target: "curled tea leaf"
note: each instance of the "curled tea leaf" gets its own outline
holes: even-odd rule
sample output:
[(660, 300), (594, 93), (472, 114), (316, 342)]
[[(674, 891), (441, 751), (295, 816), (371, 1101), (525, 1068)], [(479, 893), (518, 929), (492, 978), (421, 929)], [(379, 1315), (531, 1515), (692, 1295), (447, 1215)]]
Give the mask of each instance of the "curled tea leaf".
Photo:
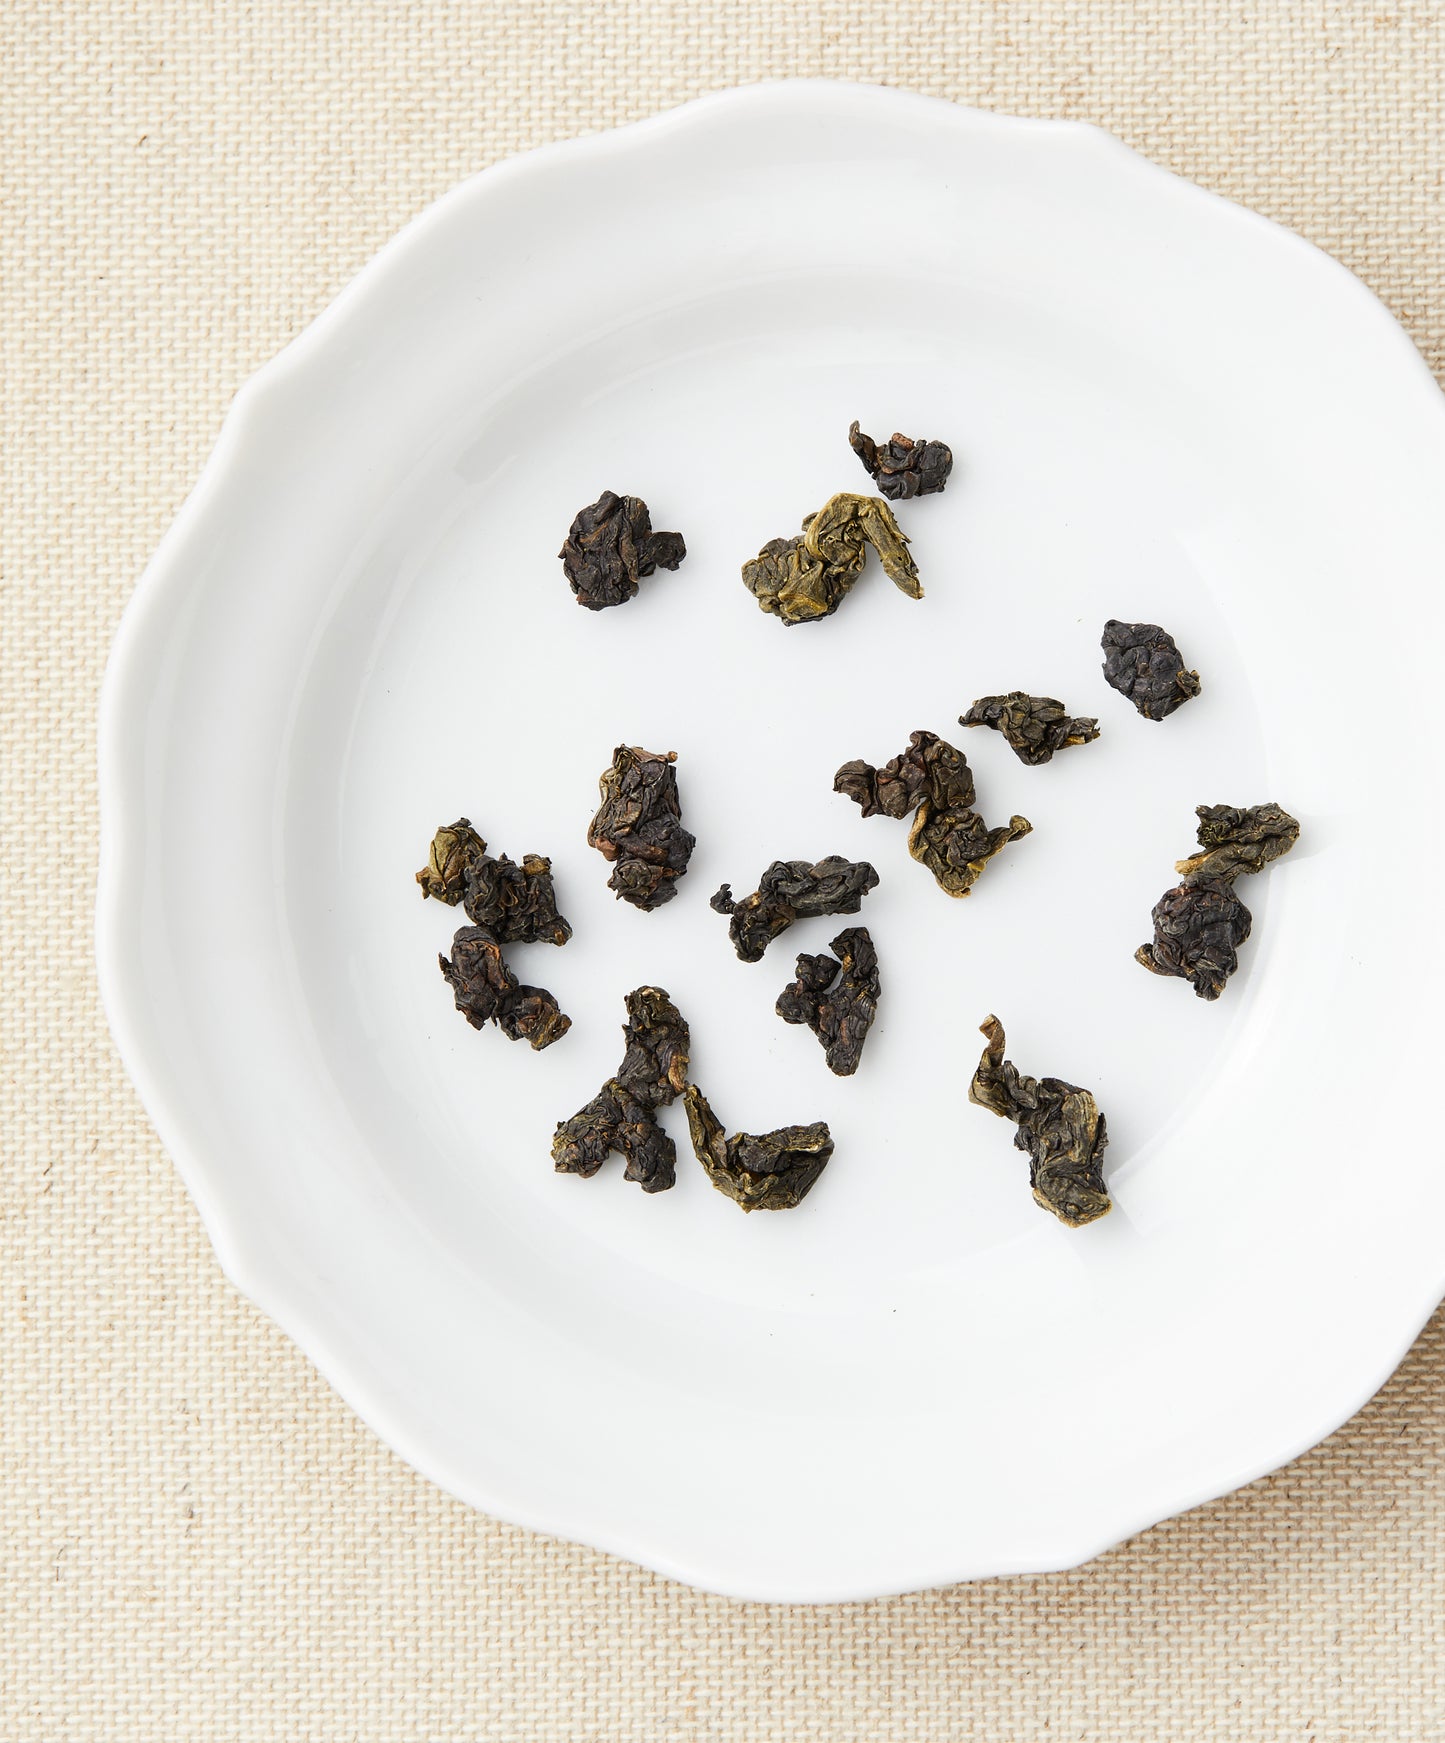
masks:
[(1018, 691), (978, 699), (958, 721), (968, 727), (986, 726), (997, 730), (1023, 763), (1033, 766), (1047, 763), (1059, 749), (1088, 743), (1100, 737), (1097, 720), (1089, 717), (1070, 717), (1064, 705), (1055, 699)]
[(474, 1028), (480, 1029), (488, 1022), (494, 1022), (510, 1040), (527, 1040), (534, 1050), (541, 1050), (567, 1033), (572, 1021), (560, 1011), (555, 997), (545, 990), (520, 983), (502, 958), (499, 941), (483, 927), (472, 926), (459, 929), (454, 935), (451, 959), (441, 954), (438, 959), (442, 974), (452, 988), (456, 1006)]
[(580, 604), (593, 611), (625, 603), (637, 594), (639, 579), (653, 573), (656, 568), (676, 570), (686, 555), (685, 541), (677, 532), (653, 532), (648, 506), (641, 498), (621, 496), (609, 490), (576, 514), (559, 555), (571, 587)]
[(588, 828), (587, 841), (615, 866), (607, 884), (620, 898), (648, 912), (673, 899), (677, 879), (685, 873), (696, 839), (682, 824), (675, 768), (676, 753), (651, 753), (638, 747), (618, 746), (611, 765), (600, 778), (601, 803)]
[(1186, 669), (1173, 638), (1158, 625), (1108, 620), (1100, 642), (1105, 655), (1103, 670), (1107, 682), (1132, 702), (1139, 713), (1149, 720), (1161, 721), (1202, 690), (1198, 672)]
[(1154, 938), (1135, 952), (1136, 960), (1153, 973), (1187, 979), (1201, 999), (1216, 1000), (1238, 966), (1238, 947), (1248, 939), (1253, 921), (1249, 910), (1236, 894), (1230, 881), (1202, 880), (1180, 885), (1164, 893), (1151, 912)]
[(1006, 825), (990, 829), (974, 810), (937, 809), (926, 798), (915, 813), (908, 839), (909, 854), (932, 872), (940, 887), (953, 898), (967, 897), (988, 861), (1010, 843), (1033, 832), (1028, 818), (1014, 814)]
[(968, 895), (986, 863), (1010, 842), (1032, 832), (1029, 820), (1015, 814), (1006, 825), (991, 830), (971, 807), (975, 798), (973, 778), (964, 754), (929, 731), (911, 733), (909, 748), (879, 769), (859, 758), (843, 765), (835, 774), (834, 790), (856, 801), (865, 816), (881, 813), (900, 819), (914, 813), (908, 840), (909, 853), (932, 872), (941, 888), (956, 898)]
[(668, 1189), (675, 1183), (675, 1144), (655, 1118), (658, 1110), (671, 1104), (685, 1086), (689, 1064), (690, 1036), (687, 1023), (663, 989), (644, 985), (626, 995), (625, 1052), (617, 1074), (579, 1111), (556, 1127), (552, 1149), (555, 1170), (591, 1178), (614, 1151), (626, 1158), (624, 1177), (651, 1193)]
[(826, 1122), (786, 1127), (761, 1135), (741, 1133), (728, 1137), (701, 1090), (690, 1084), (683, 1096), (693, 1148), (712, 1184), (746, 1211), (795, 1208), (814, 1186), (833, 1152), (833, 1142)]
[(866, 927), (845, 928), (830, 944), (836, 956), (800, 954), (796, 960), (796, 977), (775, 1002), (777, 1014), (791, 1024), (807, 1024), (824, 1047), (827, 1066), (837, 1075), (852, 1075), (858, 1067), (864, 1042), (876, 1017), (880, 986), (876, 952)]
[(1082, 1227), (1105, 1215), (1113, 1207), (1101, 1173), (1100, 1160), (1108, 1142), (1105, 1119), (1089, 1091), (1055, 1078), (1037, 1079), (1023, 1075), (1004, 1057), (1005, 1035), (1001, 1023), (991, 1014), (980, 1028), (987, 1042), (969, 1091), (969, 1100), (1018, 1125), (1014, 1145), (1030, 1157), (1030, 1182), (1035, 1200), (1069, 1227)]
[(1175, 864), (1184, 881), (1161, 897), (1151, 913), (1155, 937), (1136, 951), (1136, 960), (1153, 973), (1187, 979), (1201, 999), (1216, 1000), (1238, 965), (1237, 949), (1250, 937), (1252, 916), (1232, 887), (1239, 876), (1252, 874), (1290, 851), (1298, 838), (1300, 823), (1275, 802), (1252, 807), (1197, 806), (1197, 839), (1202, 851)]
[(861, 431), (856, 419), (849, 428), (849, 443), (885, 498), (899, 501), (944, 490), (953, 465), (952, 449), (940, 441), (913, 440), (896, 431), (888, 442), (880, 444)]
[(876, 551), (885, 572), (898, 588), (913, 598), (923, 597), (917, 569), (907, 549), (908, 541), (885, 502), (880, 498), (842, 492), (829, 499), (820, 510), (804, 519), (802, 535), (769, 541), (756, 557), (743, 565), (741, 576), (763, 610), (792, 625), (832, 615), (861, 574), (869, 545)]
[(486, 858), (487, 845), (465, 816), (452, 824), (440, 827), (433, 836), (427, 865), (415, 874), (424, 895), (453, 906), (462, 901), (465, 893), (465, 880), (468, 869)]
[(875, 869), (866, 862), (850, 862), (838, 855), (814, 863), (773, 861), (763, 873), (757, 891), (737, 902), (733, 899), (730, 885), (724, 884), (709, 903), (716, 912), (731, 915), (730, 934), (737, 956), (746, 963), (760, 961), (771, 941), (801, 918), (858, 913), (863, 896), (879, 882)]

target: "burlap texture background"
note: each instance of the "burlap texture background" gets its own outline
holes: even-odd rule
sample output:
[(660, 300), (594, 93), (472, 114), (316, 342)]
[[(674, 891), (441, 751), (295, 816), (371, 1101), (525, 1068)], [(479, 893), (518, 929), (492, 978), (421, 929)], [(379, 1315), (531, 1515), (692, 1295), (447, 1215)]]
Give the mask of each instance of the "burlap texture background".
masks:
[(608, 1743), (931, 1743), (945, 1739), (1348, 1743), (1445, 1738), (1445, 1317), (1438, 1316), (1394, 1380), (1362, 1415), (1290, 1469), (1068, 1573), (827, 1610), (749, 1606), (695, 1594), (615, 1561), (478, 1518), (416, 1478), (361, 1427), (283, 1337), (230, 1289), (108, 1043), (90, 964), (96, 693), (114, 624), (149, 554), (195, 477), (236, 386), (302, 327), (400, 224), (460, 177), (522, 147), (636, 118), (701, 92), (768, 74), (821, 74), (883, 81), (1006, 110), (1094, 119), (1181, 172), (1294, 226), (1350, 264), (1393, 307), (1439, 372), (1445, 367), (1445, 13), (1425, 0), (1249, 5), (1187, 0), (943, 4), (941, 0), (699, 1), (421, 0), (407, 6), (302, 0), (10, 0), (0, 13), (0, 416), (0, 1046), (0, 1365), (0, 1738), (22, 1740)]

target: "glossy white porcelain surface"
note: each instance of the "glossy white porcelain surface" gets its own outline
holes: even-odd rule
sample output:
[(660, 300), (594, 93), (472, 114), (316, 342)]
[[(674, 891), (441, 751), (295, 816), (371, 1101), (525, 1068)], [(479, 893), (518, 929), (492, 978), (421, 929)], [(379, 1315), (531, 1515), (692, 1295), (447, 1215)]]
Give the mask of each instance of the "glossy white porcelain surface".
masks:
[[(1272, 1468), (1337, 1426), (1383, 1381), (1445, 1287), (1445, 1166), (1398, 1114), (1440, 1061), (1440, 935), (1424, 914), (1441, 860), (1435, 747), (1445, 518), (1445, 403), (1403, 333), (1356, 279), (1307, 244), (1076, 125), (1015, 121), (877, 89), (804, 83), (750, 88), (499, 166), (452, 192), (392, 243), (316, 324), (240, 393), (201, 481), (139, 587), (119, 634), (103, 702), (99, 953), (119, 1046), (232, 1274), (391, 1445), (439, 1483), (486, 1510), (742, 1596), (823, 1601), (1065, 1564)], [(695, 1075), (733, 1128), (828, 1118), (837, 1156), (796, 1214), (741, 1216), (691, 1164), (681, 1107), (666, 1118), (683, 1152), (676, 1189), (646, 1198), (611, 1164), (591, 1182), (552, 1173), (550, 1133), (617, 1065), (623, 992), (644, 980), (667, 986), (693, 1023)], [(460, 1021), (434, 963), (460, 916), (419, 898), (411, 878), (435, 825), (463, 811), (499, 852), (550, 854), (574, 942), (512, 953), (575, 1019), (571, 1035), (541, 1055)], [(844, 438), (850, 419), (950, 440), (958, 461), (947, 494), (900, 506), (927, 592), (912, 604), (872, 569), (835, 618), (787, 631), (746, 595), (738, 563), (834, 491), (867, 486)], [(831, 1079), (814, 1039), (771, 1013), (797, 950), (822, 950), (842, 921), (800, 926), (754, 967), (737, 963), (707, 898), (725, 877), (744, 892), (770, 858), (868, 857), (883, 879), (864, 907), (885, 977), (882, 1014), (855, 1079)], [(1298, 850), (1245, 887), (1256, 931), (1218, 1005), (1132, 961), (1201, 803), (1267, 800), (1303, 819)], [(1108, 1114), (1115, 1215), (1073, 1234), (1035, 1208), (1011, 1128), (963, 1101), (991, 1010), (1021, 1068), (1090, 1085)], [(986, 818), (1034, 822), (961, 903), (906, 857), (904, 829), (831, 793), (838, 762), (889, 757), (921, 726), (965, 746)], [(619, 741), (678, 751), (684, 811), (699, 845), (676, 902), (649, 916), (615, 903), (584, 837), (600, 771)], [(607, 487), (642, 495), (690, 553), (622, 610), (579, 611), (555, 556), (573, 510)], [(1101, 680), (1098, 635), (1107, 616), (1164, 622), (1203, 677), (1203, 695), (1162, 725), (1145, 722)], [(954, 727), (976, 695), (1017, 687), (1058, 696), (1102, 723), (1102, 739), (1030, 770), (993, 734)]]

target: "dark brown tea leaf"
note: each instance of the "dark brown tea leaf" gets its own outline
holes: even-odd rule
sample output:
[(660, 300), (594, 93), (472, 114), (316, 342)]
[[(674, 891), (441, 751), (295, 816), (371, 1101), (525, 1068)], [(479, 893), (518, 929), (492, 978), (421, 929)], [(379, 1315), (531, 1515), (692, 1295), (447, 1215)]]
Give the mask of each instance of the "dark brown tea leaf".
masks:
[(576, 515), (559, 555), (577, 601), (592, 611), (625, 603), (637, 594), (639, 579), (653, 573), (656, 568), (676, 570), (687, 554), (683, 537), (675, 532), (653, 532), (647, 504), (639, 498), (619, 495), (609, 490)]
[(600, 778), (601, 805), (590, 823), (586, 840), (615, 866), (607, 884), (620, 898), (645, 911), (655, 910), (673, 897), (677, 880), (685, 873), (696, 839), (681, 823), (674, 753), (650, 753), (638, 747), (618, 746), (611, 766)]
[(1100, 642), (1105, 655), (1103, 670), (1107, 683), (1132, 701), (1139, 713), (1149, 720), (1161, 721), (1201, 691), (1198, 671), (1187, 670), (1172, 637), (1158, 625), (1108, 620)]
[(1036, 1201), (1070, 1227), (1082, 1227), (1106, 1214), (1113, 1207), (1101, 1173), (1100, 1160), (1108, 1142), (1105, 1119), (1089, 1091), (1055, 1078), (1037, 1079), (1020, 1074), (1004, 1057), (1005, 1037), (1001, 1023), (991, 1014), (980, 1027), (987, 1043), (969, 1090), (969, 1100), (1018, 1125), (1014, 1145), (1030, 1157), (1030, 1183)]
[(761, 877), (757, 891), (737, 902), (733, 900), (730, 884), (724, 884), (709, 902), (715, 911), (731, 916), (730, 935), (738, 957), (747, 963), (761, 960), (771, 941), (801, 918), (858, 913), (863, 896), (879, 882), (875, 869), (866, 862), (851, 862), (839, 856), (830, 856), (814, 864), (804, 861), (772, 862)]
[(912, 732), (908, 749), (879, 769), (859, 758), (844, 764), (835, 774), (834, 789), (857, 802), (866, 816), (880, 813), (901, 819), (913, 812), (908, 844), (910, 854), (932, 872), (941, 888), (956, 898), (968, 895), (987, 861), (1010, 842), (1030, 833), (1033, 826), (1022, 816), (1014, 815), (1006, 826), (990, 829), (972, 808), (975, 795), (973, 779), (964, 754), (929, 731)]
[(503, 944), (545, 941), (563, 946), (571, 936), (571, 927), (558, 910), (549, 859), (527, 854), (520, 867), (508, 857), (492, 858), (487, 852), (487, 845), (465, 817), (435, 832), (427, 866), (415, 874), (424, 894), (452, 905), (462, 900), (469, 919)]
[(671, 1104), (687, 1083), (690, 1042), (688, 1025), (663, 989), (644, 985), (626, 995), (625, 1054), (620, 1068), (591, 1101), (556, 1128), (552, 1148), (555, 1170), (591, 1177), (614, 1150), (626, 1158), (625, 1178), (640, 1184), (647, 1193), (664, 1190), (675, 1184), (675, 1144), (654, 1117), (659, 1109)]
[(796, 960), (796, 979), (777, 999), (776, 1013), (789, 1023), (808, 1025), (824, 1047), (828, 1068), (837, 1075), (851, 1075), (856, 1071), (865, 1039), (876, 1017), (880, 986), (876, 952), (866, 927), (852, 927), (841, 932), (830, 944), (836, 956), (800, 954)]
[(960, 724), (971, 727), (984, 726), (998, 730), (1022, 763), (1034, 766), (1047, 763), (1059, 749), (1090, 742), (1100, 737), (1096, 718), (1070, 717), (1064, 705), (1055, 699), (1016, 692), (981, 698), (960, 718)]
[(1214, 1000), (1219, 997), (1227, 980), (1238, 968), (1238, 948), (1249, 938), (1253, 916), (1233, 889), (1232, 881), (1201, 880), (1183, 883), (1163, 894), (1151, 913), (1155, 938), (1135, 951), (1136, 960), (1156, 974), (1188, 979), (1199, 998)]
[(712, 1184), (747, 1211), (795, 1208), (813, 1187), (834, 1150), (827, 1123), (785, 1127), (759, 1136), (743, 1133), (727, 1136), (701, 1091), (691, 1084), (683, 1095), (693, 1147)]
[(1216, 1000), (1238, 965), (1237, 949), (1250, 937), (1252, 915), (1232, 888), (1238, 876), (1252, 874), (1291, 850), (1299, 836), (1299, 822), (1273, 801), (1255, 807), (1197, 806), (1199, 853), (1175, 863), (1184, 880), (1162, 896), (1152, 911), (1154, 939), (1136, 950), (1136, 960), (1153, 973), (1187, 979), (1201, 999)]
[(510, 1040), (526, 1039), (534, 1050), (541, 1050), (567, 1033), (572, 1021), (560, 1011), (556, 999), (546, 990), (519, 983), (504, 961), (498, 940), (483, 927), (472, 926), (459, 929), (454, 935), (451, 959), (439, 954), (440, 970), (453, 991), (456, 1006), (474, 1028), (481, 1029), (488, 1021), (495, 1023)]
[(883, 445), (860, 431), (859, 423), (855, 420), (849, 429), (849, 443), (883, 495), (890, 500), (905, 500), (916, 496), (943, 491), (953, 466), (952, 450), (940, 441), (913, 440), (897, 432)]
[(816, 620), (834, 613), (861, 574), (869, 545), (877, 552), (885, 572), (898, 588), (913, 598), (923, 597), (917, 569), (907, 549), (908, 541), (883, 499), (842, 492), (829, 499), (822, 509), (804, 519), (802, 535), (768, 541), (757, 557), (743, 564), (742, 577), (762, 609), (790, 625)]

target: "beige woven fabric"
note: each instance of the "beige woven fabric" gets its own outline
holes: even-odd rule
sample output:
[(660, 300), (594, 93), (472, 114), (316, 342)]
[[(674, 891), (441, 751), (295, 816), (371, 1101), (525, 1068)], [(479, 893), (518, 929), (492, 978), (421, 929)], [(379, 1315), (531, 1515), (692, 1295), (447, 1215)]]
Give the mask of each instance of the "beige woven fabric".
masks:
[(1445, 367), (1445, 12), (1425, 0), (1276, 4), (1109, 0), (731, 0), (473, 0), (333, 0), (10, 0), (0, 11), (0, 613), (0, 1121), (0, 1738), (34, 1740), (608, 1743), (929, 1743), (945, 1739), (1348, 1743), (1445, 1739), (1445, 1317), (1438, 1317), (1381, 1397), (1322, 1448), (1249, 1490), (1154, 1530), (1078, 1572), (827, 1610), (750, 1606), (694, 1594), (627, 1565), (476, 1517), (415, 1477), (358, 1424), (284, 1338), (230, 1289), (108, 1043), (90, 966), (96, 693), (114, 624), (146, 559), (195, 477), (237, 384), (305, 324), (393, 230), (458, 178), (521, 147), (631, 119), (705, 91), (763, 75), (810, 73), (883, 81), (1007, 110), (1094, 119), (1179, 171), (1293, 225), (1353, 266), (1398, 313), (1438, 371)]

